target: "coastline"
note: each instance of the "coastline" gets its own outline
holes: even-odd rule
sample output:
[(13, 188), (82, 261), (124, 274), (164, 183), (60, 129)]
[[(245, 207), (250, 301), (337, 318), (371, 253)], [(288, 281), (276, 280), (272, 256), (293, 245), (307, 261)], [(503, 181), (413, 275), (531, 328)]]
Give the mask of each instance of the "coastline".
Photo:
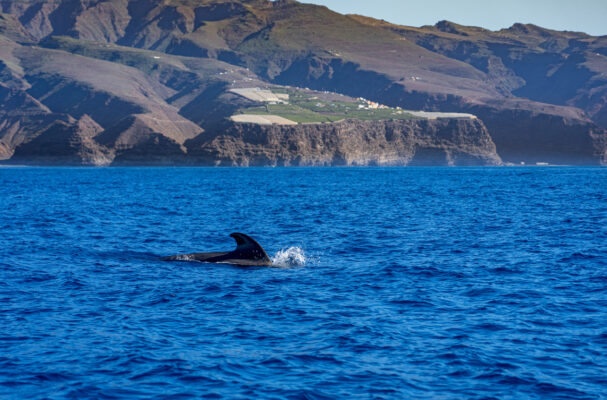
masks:
[(148, 168), (187, 169), (257, 169), (275, 169), (279, 168), (290, 169), (503, 169), (534, 169), (557, 168), (605, 168), (607, 165), (593, 165), (587, 164), (583, 165), (565, 164), (560, 164), (536, 165), (532, 164), (522, 165), (510, 163), (504, 163), (500, 165), (456, 165), (452, 166), (448, 165), (256, 165), (252, 166), (234, 165), (202, 165), (194, 164), (190, 165), (180, 164), (171, 165), (151, 164), (123, 164), (99, 166), (91, 165), (46, 164), (22, 164), (16, 165), (0, 164), (0, 168), (13, 169), (36, 168), (95, 169), (93, 170), (114, 169)]

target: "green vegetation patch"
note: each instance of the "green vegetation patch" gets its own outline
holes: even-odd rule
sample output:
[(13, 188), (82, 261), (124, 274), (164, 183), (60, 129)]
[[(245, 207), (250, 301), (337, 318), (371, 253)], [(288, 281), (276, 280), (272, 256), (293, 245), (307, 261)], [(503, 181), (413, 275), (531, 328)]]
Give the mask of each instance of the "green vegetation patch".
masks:
[(401, 110), (390, 108), (364, 109), (370, 107), (366, 101), (359, 100), (355, 101), (333, 101), (321, 98), (311, 93), (289, 88), (272, 88), (272, 92), (278, 94), (289, 94), (289, 104), (273, 104), (269, 103), (262, 106), (252, 107), (240, 110), (243, 114), (266, 115), (276, 115), (300, 123), (318, 123), (335, 122), (346, 119), (364, 120), (368, 121), (381, 120), (406, 120), (418, 118)]
[(275, 115), (300, 123), (312, 123), (335, 122), (344, 119), (344, 116), (330, 115), (326, 115), (320, 114), (296, 105), (288, 104), (269, 104), (264, 106), (248, 108), (242, 111), (246, 114), (263, 115)]

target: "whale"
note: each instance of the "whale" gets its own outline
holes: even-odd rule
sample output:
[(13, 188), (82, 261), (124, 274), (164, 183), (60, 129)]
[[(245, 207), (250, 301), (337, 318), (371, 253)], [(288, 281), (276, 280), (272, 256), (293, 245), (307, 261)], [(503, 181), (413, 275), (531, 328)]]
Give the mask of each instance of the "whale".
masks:
[(217, 263), (230, 264), (240, 266), (269, 266), (273, 264), (265, 251), (258, 242), (246, 234), (240, 233), (231, 233), (229, 236), (235, 239), (237, 246), (235, 250), (227, 252), (217, 252), (195, 253), (175, 255), (161, 258), (162, 261), (194, 261), (208, 263)]

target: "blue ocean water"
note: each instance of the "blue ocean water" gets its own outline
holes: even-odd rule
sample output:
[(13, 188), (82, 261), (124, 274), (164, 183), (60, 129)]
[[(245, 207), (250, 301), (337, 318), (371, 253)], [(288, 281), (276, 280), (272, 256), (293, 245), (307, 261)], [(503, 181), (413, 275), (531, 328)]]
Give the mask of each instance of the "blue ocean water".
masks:
[[(214, 169), (182, 168), (82, 169), (61, 168), (0, 168), (0, 398), (317, 399), (607, 399), (607, 169), (591, 168)], [(226, 265), (159, 262), (160, 256), (197, 251), (230, 250), (235, 246), (228, 234), (237, 230), (255, 236), (280, 266), (263, 268), (242, 268)]]

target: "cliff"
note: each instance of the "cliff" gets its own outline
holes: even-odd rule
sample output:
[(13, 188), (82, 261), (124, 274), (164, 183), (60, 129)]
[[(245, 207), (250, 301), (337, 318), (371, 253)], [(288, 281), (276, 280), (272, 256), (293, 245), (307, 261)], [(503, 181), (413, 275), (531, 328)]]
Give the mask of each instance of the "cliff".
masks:
[(190, 157), (198, 164), (224, 166), (256, 166), (261, 165), (286, 166), (379, 166), (434, 165), (499, 165), (501, 161), (489, 133), (481, 121), (477, 119), (366, 121), (347, 120), (330, 124), (303, 124), (283, 127), (275, 125), (267, 126), (244, 124), (234, 124), (218, 135), (204, 135), (187, 143)]
[(34, 139), (18, 147), (9, 163), (41, 165), (188, 165), (211, 166), (372, 166), (443, 165), (447, 166), (500, 165), (501, 161), (489, 134), (482, 122), (477, 119), (370, 121), (347, 120), (335, 123), (289, 125), (229, 124), (217, 132), (206, 132), (185, 142), (185, 149), (182, 153), (176, 144), (166, 141), (154, 144), (155, 148), (146, 151), (145, 147), (127, 150), (114, 146), (105, 146), (99, 143), (99, 135), (103, 130), (86, 115), (81, 120), (55, 123)]

